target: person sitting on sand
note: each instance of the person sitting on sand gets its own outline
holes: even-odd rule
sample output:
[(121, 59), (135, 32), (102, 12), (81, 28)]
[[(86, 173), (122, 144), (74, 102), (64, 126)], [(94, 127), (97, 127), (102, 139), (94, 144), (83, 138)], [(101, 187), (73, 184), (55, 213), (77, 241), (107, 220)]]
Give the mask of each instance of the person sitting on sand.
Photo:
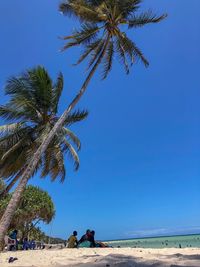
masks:
[(89, 233), (88, 241), (91, 243), (90, 246), (91, 247), (93, 248), (96, 247), (96, 243), (94, 238), (95, 236), (95, 231), (94, 230)]
[(30, 245), (28, 241), (28, 238), (24, 238), (22, 248), (24, 250), (28, 250), (30, 247)]
[(95, 231), (93, 231), (87, 230), (85, 236), (84, 234), (78, 243), (78, 246), (81, 247), (87, 248), (102, 247), (108, 247), (107, 245), (101, 242), (96, 242), (95, 239)]
[(18, 239), (17, 241), (18, 230), (15, 229), (9, 236), (12, 240), (15, 240), (15, 245), (10, 246), (11, 251), (14, 247), (17, 251), (18, 247)]
[(68, 243), (67, 248), (76, 248), (78, 244), (77, 235), (77, 231), (75, 231), (74, 230), (73, 235), (70, 236), (68, 240)]
[(30, 248), (31, 250), (35, 250), (36, 246), (35, 240), (31, 240), (30, 243)]
[(83, 235), (79, 241), (78, 244), (80, 244), (84, 242), (88, 241), (90, 234), (90, 230), (89, 229), (85, 232), (87, 233)]
[(91, 235), (91, 231), (89, 229), (85, 232), (87, 233), (83, 235), (79, 241), (78, 244), (79, 247), (87, 247), (87, 248), (91, 247), (91, 242), (92, 238)]
[(14, 230), (10, 235), (9, 237), (12, 239), (16, 240), (17, 241), (18, 230)]
[(95, 231), (93, 231), (87, 230), (85, 235), (82, 236), (78, 243), (79, 247), (88, 247), (92, 248), (96, 247), (96, 243), (94, 238), (95, 236)]
[(95, 231), (94, 230), (90, 232), (89, 242), (90, 241), (91, 242), (91, 246), (92, 248), (94, 247), (105, 248), (109, 246), (103, 243), (98, 241), (99, 242), (95, 241)]

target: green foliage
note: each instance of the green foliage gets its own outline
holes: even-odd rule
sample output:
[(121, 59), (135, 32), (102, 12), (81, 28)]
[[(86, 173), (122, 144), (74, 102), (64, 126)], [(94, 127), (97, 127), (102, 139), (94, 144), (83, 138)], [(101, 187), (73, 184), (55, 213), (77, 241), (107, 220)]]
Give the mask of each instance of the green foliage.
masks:
[(68, 41), (63, 48), (63, 51), (71, 47), (82, 45), (84, 50), (76, 64), (80, 64), (85, 58), (89, 58), (88, 68), (92, 68), (95, 64), (97, 62), (103, 66), (103, 79), (105, 79), (112, 68), (112, 65), (114, 54), (116, 54), (119, 61), (124, 65), (127, 75), (129, 72), (130, 67), (139, 59), (146, 67), (150, 64), (141, 51), (132, 40), (128, 37), (124, 31), (126, 29), (131, 29), (141, 27), (151, 23), (157, 23), (164, 19), (167, 15), (165, 14), (158, 16), (150, 11), (145, 12), (138, 14), (138, 10), (143, 0), (69, 0), (65, 0), (60, 5), (59, 9), (64, 14), (68, 16), (73, 16), (79, 19), (81, 23), (80, 28), (75, 30), (72, 35), (62, 38)]
[(5, 188), (5, 184), (3, 180), (3, 179), (0, 178), (0, 195), (2, 191), (3, 192)]
[[(11, 229), (15, 228), (22, 231), (23, 234), (33, 228), (34, 224), (37, 223), (41, 221), (45, 223), (49, 224), (55, 215), (55, 210), (54, 205), (51, 198), (48, 194), (48, 193), (44, 191), (38, 187), (36, 187), (29, 185), (31, 186), (27, 186), (23, 194), (19, 205), (17, 211), (16, 209), (11, 225)], [(13, 194), (9, 194), (4, 198), (0, 201), (0, 217), (1, 217), (5, 210)]]
[(29, 239), (32, 240), (42, 241), (46, 243), (48, 242), (48, 238), (46, 237), (45, 233), (41, 231), (40, 227), (33, 227), (29, 233)]
[(66, 241), (60, 238), (51, 237), (47, 235), (42, 231), (41, 231), (40, 227), (33, 227), (29, 233), (29, 239), (31, 240), (42, 241), (47, 244), (50, 240), (50, 244), (62, 244)]
[[(47, 137), (49, 133), (59, 119), (58, 114), (59, 101), (62, 93), (64, 84), (63, 75), (60, 73), (55, 83), (51, 79), (48, 73), (44, 68), (39, 66), (39, 67), (28, 70), (19, 77), (11, 77), (7, 82), (5, 88), (5, 92), (9, 97), (9, 101), (4, 105), (0, 105), (0, 116), (8, 123), (0, 127), (0, 176), (9, 181), (10, 183), (15, 182), (20, 178), (23, 171), (29, 163), (36, 150)], [(66, 171), (64, 163), (65, 155), (73, 159), (76, 171), (79, 166), (79, 158), (77, 152), (80, 148), (80, 139), (68, 128), (75, 123), (84, 120), (88, 115), (87, 111), (75, 111), (70, 113), (63, 128), (57, 133), (40, 160), (34, 174), (40, 169), (41, 177), (49, 175), (53, 182), (57, 177), (63, 182), (65, 178)]]

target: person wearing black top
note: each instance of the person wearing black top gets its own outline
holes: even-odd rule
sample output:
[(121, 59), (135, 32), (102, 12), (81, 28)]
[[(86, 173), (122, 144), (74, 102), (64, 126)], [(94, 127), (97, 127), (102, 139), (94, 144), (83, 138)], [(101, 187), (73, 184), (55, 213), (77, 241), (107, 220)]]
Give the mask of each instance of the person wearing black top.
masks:
[(95, 232), (96, 231), (91, 231), (89, 237), (88, 241), (90, 241), (91, 245), (92, 248), (96, 247), (95, 238), (94, 240)]
[(86, 241), (89, 241), (88, 238), (89, 240), (90, 230), (88, 230), (87, 229), (86, 234), (83, 235), (79, 241), (78, 244), (80, 244)]
[(82, 236), (78, 243), (79, 244), (80, 244), (87, 241), (90, 242), (90, 247), (92, 247), (92, 248), (96, 246), (95, 243), (94, 237), (95, 235), (95, 231), (93, 231), (87, 230), (85, 235)]

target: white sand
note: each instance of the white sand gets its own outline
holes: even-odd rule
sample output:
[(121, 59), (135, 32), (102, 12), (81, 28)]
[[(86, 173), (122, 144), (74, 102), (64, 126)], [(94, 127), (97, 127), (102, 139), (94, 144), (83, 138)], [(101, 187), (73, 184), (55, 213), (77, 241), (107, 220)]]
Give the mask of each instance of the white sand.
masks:
[[(16, 266), (19, 267), (65, 267), (74, 266), (72, 267), (81, 266), (90, 267), (94, 266), (105, 267), (149, 267), (147, 266), (157, 267), (172, 266), (170, 267), (181, 266), (191, 266), (200, 267), (200, 249), (193, 248), (181, 249), (146, 249), (124, 248), (119, 248), (115, 249), (113, 248), (105, 249), (73, 249), (51, 250), (19, 252), (8, 252), (0, 254), (0, 267)], [(19, 259), (13, 263), (9, 264), (7, 259), (11, 256)]]

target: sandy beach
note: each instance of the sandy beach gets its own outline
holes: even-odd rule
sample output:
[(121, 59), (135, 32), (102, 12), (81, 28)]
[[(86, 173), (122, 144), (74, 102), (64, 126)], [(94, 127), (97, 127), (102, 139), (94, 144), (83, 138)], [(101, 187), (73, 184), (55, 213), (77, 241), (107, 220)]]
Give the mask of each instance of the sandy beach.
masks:
[[(172, 266), (170, 267), (181, 266), (196, 267), (200, 266), (200, 249), (195, 248), (177, 249), (146, 249), (124, 248), (110, 248), (108, 249), (69, 249), (51, 250), (19, 252), (6, 252), (0, 254), (0, 266), (3, 267), (11, 266), (24, 267), (66, 267), (70, 266), (77, 267), (75, 266), (90, 267), (94, 266), (105, 267), (142, 267), (152, 266), (157, 267)], [(13, 263), (9, 264), (7, 259), (12, 256), (19, 259)]]

